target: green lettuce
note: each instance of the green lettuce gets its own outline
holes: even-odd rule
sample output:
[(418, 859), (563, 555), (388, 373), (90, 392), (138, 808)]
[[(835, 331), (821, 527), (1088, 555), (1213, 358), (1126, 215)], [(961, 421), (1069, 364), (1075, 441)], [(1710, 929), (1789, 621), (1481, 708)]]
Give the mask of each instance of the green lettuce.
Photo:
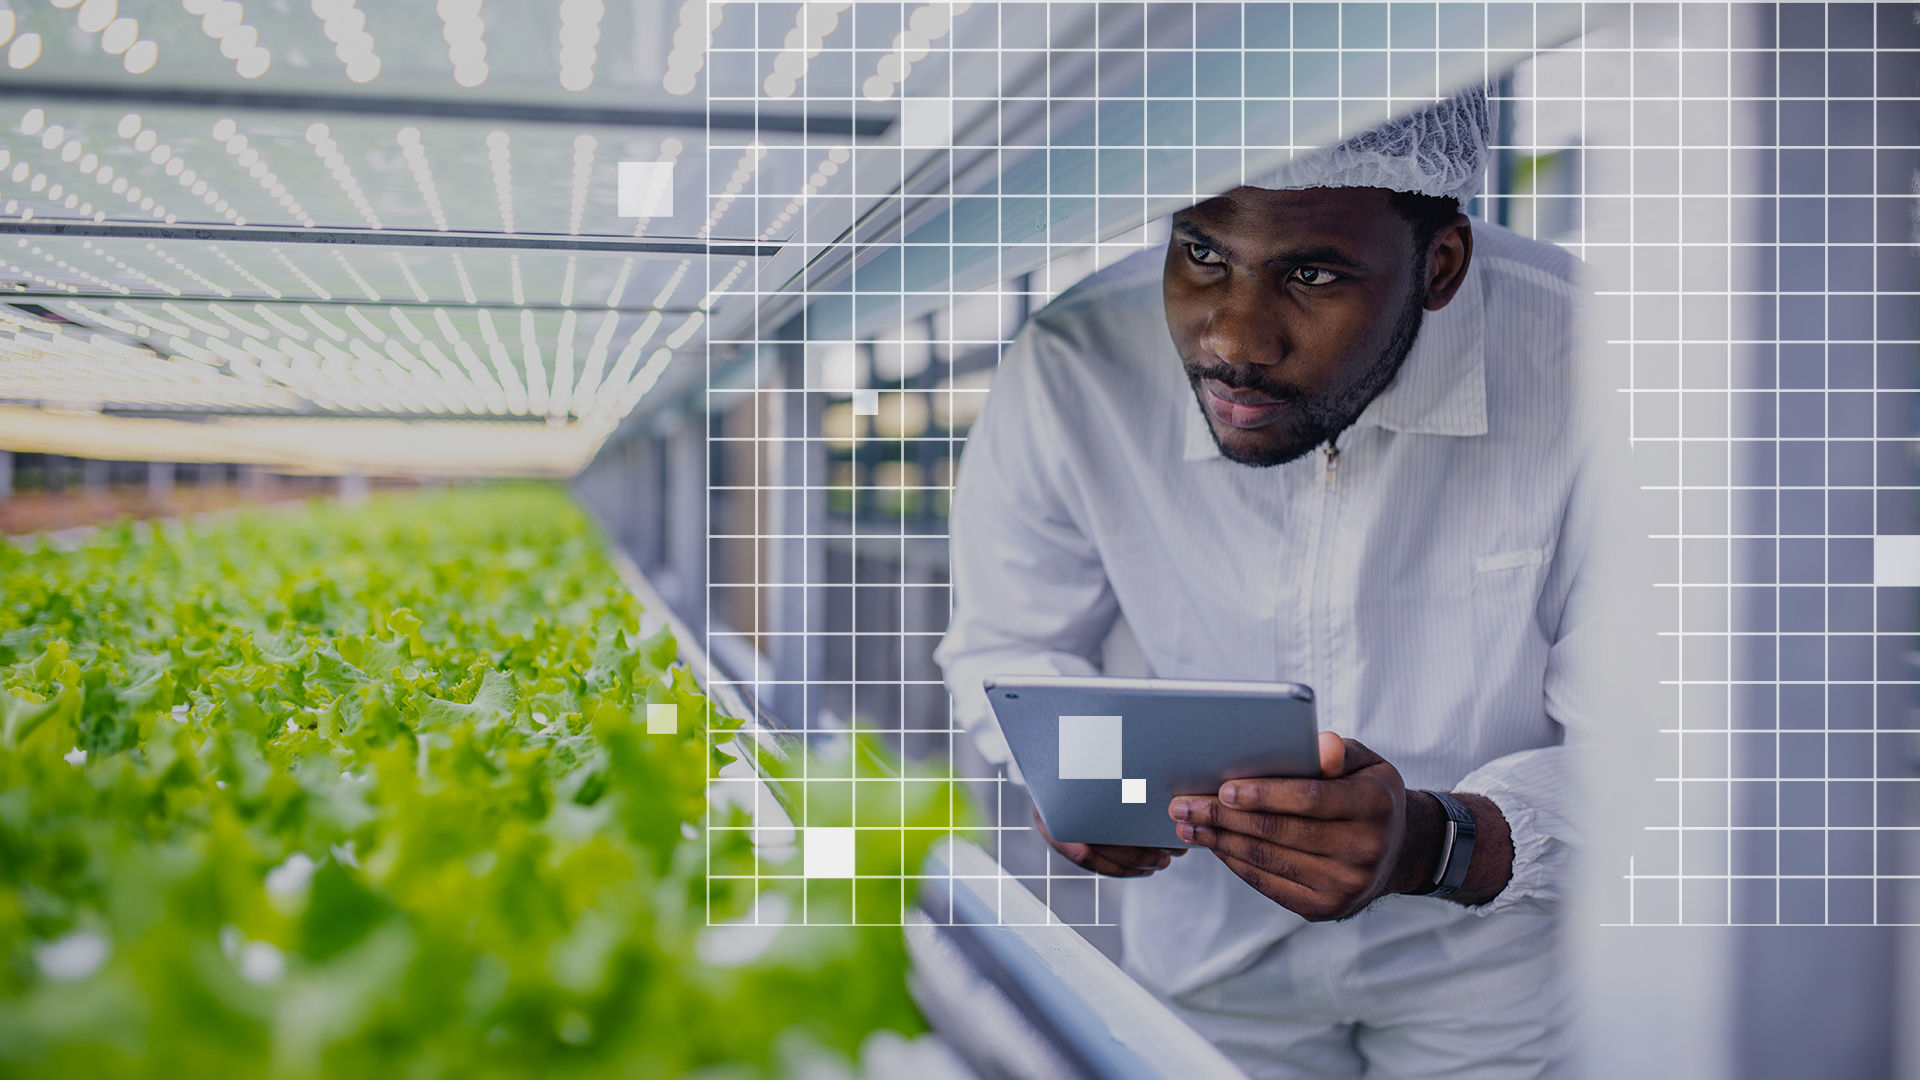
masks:
[[(885, 748), (865, 738), (761, 763), (797, 822), (860, 826), (856, 880), (801, 880), (797, 853), (755, 846), (746, 811), (708, 798), (739, 719), (720, 714), (676, 659), (672, 635), (640, 633), (640, 609), (611, 566), (601, 536), (562, 488), (510, 484), (250, 514), (192, 526), (106, 528), (74, 551), (0, 547), (0, 1073), (51, 1076), (583, 1076), (774, 1075), (823, 1050), (852, 1057), (873, 1032), (924, 1030), (908, 995), (900, 923), (921, 858), (965, 815), (949, 779), (903, 773)], [(677, 734), (647, 734), (647, 706), (675, 706)], [(819, 925), (746, 932), (755, 911)]]

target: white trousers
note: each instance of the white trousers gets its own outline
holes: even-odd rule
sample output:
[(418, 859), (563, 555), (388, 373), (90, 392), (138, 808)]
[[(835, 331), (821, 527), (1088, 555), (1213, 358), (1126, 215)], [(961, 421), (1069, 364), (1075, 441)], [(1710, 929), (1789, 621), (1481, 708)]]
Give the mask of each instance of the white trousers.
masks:
[(1368, 919), (1365, 913), (1354, 921), (1303, 925), (1271, 946), (1243, 970), (1163, 999), (1256, 1080), (1411, 1077), (1494, 1079), (1568, 1076), (1569, 985), (1558, 944), (1558, 918), (1541, 913), (1507, 913), (1421, 925), (1418, 920)]

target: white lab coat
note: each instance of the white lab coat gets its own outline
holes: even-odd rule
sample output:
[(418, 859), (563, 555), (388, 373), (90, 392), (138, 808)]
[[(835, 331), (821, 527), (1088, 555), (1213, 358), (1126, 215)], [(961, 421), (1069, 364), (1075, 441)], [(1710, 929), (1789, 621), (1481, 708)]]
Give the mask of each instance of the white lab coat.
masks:
[[(1459, 1053), (1498, 1053), (1500, 1039), (1445, 1005), (1472, 974), (1536, 983), (1506, 1009), (1528, 1014), (1512, 1036), (1524, 1076), (1564, 991), (1542, 984), (1575, 835), (1566, 732), (1586, 724), (1589, 598), (1580, 586), (1590, 500), (1575, 495), (1583, 454), (1576, 411), (1576, 259), (1562, 250), (1478, 221), (1468, 277), (1448, 307), (1429, 314), (1398, 377), (1341, 437), (1335, 473), (1319, 451), (1274, 469), (1244, 467), (1220, 457), (1170, 341), (1161, 295), (1162, 251), (1141, 252), (1086, 280), (1036, 315), (1005, 354), (982, 419), (969, 436), (953, 505), (954, 616), (938, 654), (961, 717), (990, 761), (1008, 758), (979, 684), (986, 675), (1099, 672), (1101, 642), (1123, 614), (1155, 676), (1307, 682), (1316, 690), (1322, 727), (1362, 741), (1397, 767), (1410, 787), (1485, 793), (1511, 824), (1516, 854), (1511, 882), (1495, 901), (1473, 909), (1431, 898), (1388, 897), (1349, 921), (1310, 925), (1253, 890), (1203, 852), (1123, 887), (1123, 934), (1128, 969), (1224, 1044), (1251, 1037), (1246, 1057), (1287, 1076), (1286, 1045), (1311, 1062), (1299, 1075), (1341, 1075), (1337, 1060), (1308, 1052), (1320, 1039), (1391, 1073), (1395, 1059), (1440, 1076), (1447, 1061), (1422, 1033), (1437, 1024), (1460, 1031)], [(1408, 1058), (1382, 1032), (1396, 1028), (1422, 1050)], [(1248, 997), (1265, 1002), (1244, 1016), (1229, 1006)]]

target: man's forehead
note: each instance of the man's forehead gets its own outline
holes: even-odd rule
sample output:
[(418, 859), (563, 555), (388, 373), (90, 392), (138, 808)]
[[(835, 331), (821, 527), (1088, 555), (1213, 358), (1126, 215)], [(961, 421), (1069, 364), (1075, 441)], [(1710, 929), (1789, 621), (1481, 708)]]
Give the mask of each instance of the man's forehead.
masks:
[(1307, 240), (1368, 246), (1397, 240), (1399, 217), (1390, 207), (1390, 193), (1382, 189), (1349, 187), (1343, 188), (1313, 188), (1279, 191), (1251, 188), (1239, 188), (1174, 214), (1175, 229), (1199, 231), (1216, 240), (1238, 246), (1292, 245)]

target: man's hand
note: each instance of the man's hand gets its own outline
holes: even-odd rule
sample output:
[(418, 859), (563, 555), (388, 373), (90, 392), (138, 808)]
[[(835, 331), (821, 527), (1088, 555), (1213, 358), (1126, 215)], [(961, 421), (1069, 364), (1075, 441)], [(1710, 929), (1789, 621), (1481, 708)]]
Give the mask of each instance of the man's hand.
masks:
[(1041, 836), (1058, 852), (1072, 863), (1100, 874), (1116, 877), (1130, 877), (1147, 876), (1170, 865), (1171, 858), (1185, 854), (1185, 849), (1169, 849), (1113, 845), (1092, 845), (1060, 842), (1051, 837), (1036, 810), (1033, 815), (1035, 827)]
[(1321, 779), (1245, 779), (1222, 784), (1218, 797), (1186, 796), (1174, 799), (1168, 809), (1182, 838), (1208, 848), (1241, 878), (1272, 900), (1314, 922), (1355, 915), (1383, 894), (1424, 890), (1438, 864), (1438, 801), (1421, 793), (1411, 800), (1397, 769), (1360, 743), (1324, 731), (1320, 734)]

